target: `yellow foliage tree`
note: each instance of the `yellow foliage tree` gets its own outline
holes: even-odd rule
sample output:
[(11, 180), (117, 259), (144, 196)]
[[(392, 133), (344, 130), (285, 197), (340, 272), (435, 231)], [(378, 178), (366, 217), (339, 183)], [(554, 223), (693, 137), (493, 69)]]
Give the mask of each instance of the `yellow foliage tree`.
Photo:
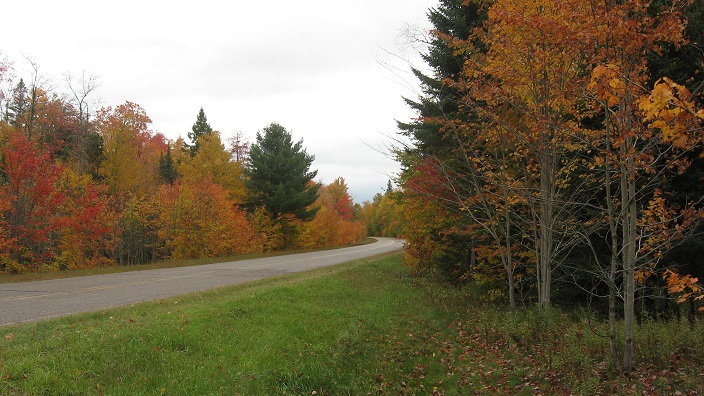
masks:
[(173, 259), (209, 257), (249, 253), (261, 251), (257, 245), (254, 231), (247, 219), (245, 213), (239, 210), (228, 197), (227, 191), (207, 177), (193, 183), (186, 182), (160, 186), (159, 199), (163, 206), (159, 221), (160, 227), (158, 234), (164, 245), (164, 255)]
[(194, 157), (186, 156), (182, 157), (178, 170), (187, 183), (193, 183), (204, 178), (209, 178), (214, 182), (220, 185), (227, 191), (229, 199), (238, 204), (244, 203), (247, 195), (246, 188), (244, 184), (242, 164), (232, 160), (232, 156), (226, 149), (221, 141), (220, 134), (216, 131), (202, 136), (198, 140), (199, 148)]

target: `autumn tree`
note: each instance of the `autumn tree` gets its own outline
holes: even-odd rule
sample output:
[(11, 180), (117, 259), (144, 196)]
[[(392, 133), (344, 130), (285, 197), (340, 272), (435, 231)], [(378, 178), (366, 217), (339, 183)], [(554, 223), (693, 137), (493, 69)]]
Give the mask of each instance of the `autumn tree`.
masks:
[(63, 223), (56, 235), (58, 256), (55, 260), (54, 265), (58, 270), (94, 267), (113, 264), (109, 257), (115, 249), (114, 242), (115, 229), (114, 224), (115, 214), (111, 209), (105, 187), (95, 183), (89, 175), (78, 173), (70, 168), (65, 168), (59, 178), (56, 184), (57, 189), (63, 192), (65, 199), (55, 210), (63, 215)]
[(242, 164), (246, 167), (248, 165), (250, 144), (241, 132), (236, 132), (234, 135), (230, 136), (227, 140), (230, 152), (234, 161)]
[(3, 153), (3, 171), (8, 181), (0, 189), (0, 195), (3, 199), (5, 208), (3, 217), (6, 221), (7, 242), (9, 249), (8, 253), (11, 260), (4, 263), (11, 271), (18, 272), (28, 269), (39, 269), (43, 265), (54, 265), (59, 269), (84, 267), (98, 265), (105, 262), (111, 247), (109, 235), (112, 231), (106, 197), (99, 186), (95, 185), (89, 177), (77, 175), (61, 164), (53, 161), (48, 152), (39, 148), (36, 142), (30, 142), (24, 133), (15, 133)]
[[(538, 303), (545, 307), (551, 302), (551, 274), (556, 263), (575, 260), (575, 248), (594, 253), (591, 262), (610, 263), (595, 270), (594, 275), (604, 274), (610, 293), (613, 356), (629, 373), (633, 363), (633, 309), (637, 281), (652, 273), (665, 251), (685, 238), (698, 220), (700, 194), (677, 194), (671, 189), (673, 177), (689, 168), (701, 151), (696, 131), (699, 116), (690, 91), (669, 79), (660, 79), (653, 90), (647, 66), (648, 54), (675, 49), (683, 42), (681, 12), (685, 2), (665, 7), (645, 2), (505, 2), (501, 0), (479, 6), (488, 11), (486, 23), (476, 25), (466, 37), (459, 37), (450, 29), (437, 29), (430, 47), (448, 55), (447, 65), (461, 65), (457, 74), (443, 74), (444, 69), (434, 67), (438, 79), (422, 78), (425, 96), (410, 105), (420, 113), (417, 121), (399, 126), (414, 144), (400, 151), (399, 157), (405, 169), (401, 176), (407, 206), (409, 252), (422, 255), (415, 262), (422, 263), (440, 249), (431, 234), (466, 235), (473, 267), (480, 269), (487, 257), (504, 263), (509, 284), (513, 267), (500, 257), (520, 259), (521, 264), (535, 264)], [(625, 330), (622, 358), (617, 357), (616, 304), (621, 297)], [(586, 268), (570, 263), (561, 273), (569, 277)], [(433, 211), (452, 220), (450, 225), (432, 217)], [(611, 255), (604, 258), (603, 246)], [(683, 288), (681, 281), (673, 289)]]
[(158, 234), (163, 243), (162, 254), (166, 257), (175, 259), (188, 258), (211, 257), (249, 253), (261, 251), (262, 247), (255, 244), (256, 238), (244, 212), (238, 209), (228, 197), (228, 192), (221, 186), (213, 182), (210, 176), (197, 180), (187, 180), (182, 183), (161, 186), (158, 201), (163, 207), (160, 211), (158, 222)]
[(104, 177), (110, 193), (117, 196), (136, 195), (144, 194), (158, 185), (158, 164), (161, 154), (165, 152), (167, 146), (163, 135), (153, 133), (149, 128), (151, 120), (140, 106), (130, 101), (115, 108), (109, 107), (100, 110), (97, 117), (97, 126), (104, 143), (104, 160), (100, 168), (100, 175)]
[(618, 274), (622, 279), (623, 289), (624, 347), (621, 361), (624, 372), (631, 372), (634, 362), (634, 316), (637, 272), (653, 265), (672, 241), (663, 241), (662, 236), (671, 234), (665, 230), (671, 227), (678, 229), (686, 228), (682, 221), (688, 221), (686, 211), (692, 208), (668, 208), (663, 190), (663, 182), (674, 172), (688, 167), (687, 161), (682, 162), (682, 154), (701, 142), (678, 123), (686, 113), (681, 108), (688, 108), (683, 90), (666, 82), (656, 85), (652, 92), (645, 88), (649, 79), (645, 54), (652, 51), (659, 51), (664, 43), (679, 45), (683, 40), (683, 26), (678, 7), (665, 7), (653, 17), (648, 12), (649, 3), (638, 1), (624, 3), (608, 2), (594, 6), (595, 42), (594, 58), (595, 64), (588, 89), (594, 104), (594, 110), (603, 117), (603, 127), (593, 139), (596, 147), (595, 169), (602, 170), (604, 185), (604, 219), (609, 229), (611, 255), (609, 271), (611, 332), (611, 348), (614, 361), (618, 361), (617, 336), (615, 326), (615, 303)]
[(513, 193), (525, 195), (532, 213), (523, 229), (529, 230), (534, 224), (538, 231), (533, 242), (537, 265), (538, 305), (544, 308), (550, 304), (551, 296), (552, 273), (560, 255), (575, 238), (568, 233), (568, 224), (574, 212), (573, 203), (581, 199), (573, 195), (583, 190), (583, 185), (575, 187), (572, 173), (582, 153), (583, 132), (579, 123), (584, 113), (581, 93), (587, 79), (583, 72), (586, 61), (582, 26), (577, 21), (585, 20), (589, 12), (588, 5), (580, 1), (535, 1), (529, 2), (496, 0), (490, 8), (486, 35), (481, 38), (488, 47), (487, 57), (472, 57), (464, 69), (465, 81), (459, 86), (464, 87), (468, 100), (462, 101), (482, 118), (509, 132), (524, 160), (525, 182), (520, 190), (516, 189)]
[(317, 198), (318, 184), (311, 184), (318, 171), (311, 171), (310, 167), (314, 160), (314, 156), (307, 153), (303, 146), (303, 140), (293, 143), (291, 134), (281, 125), (273, 123), (256, 133), (256, 143), (252, 145), (250, 152), (250, 165), (247, 183), (251, 193), (250, 202), (253, 206), (264, 206), (274, 219), (281, 219), (289, 215), (301, 220), (310, 220), (315, 214), (316, 210), (308, 208)]
[(62, 220), (60, 213), (54, 209), (63, 204), (66, 196), (55, 187), (63, 168), (55, 165), (46, 151), (42, 151), (22, 133), (16, 132), (4, 152), (3, 171), (7, 178), (7, 184), (3, 186), (3, 194), (10, 204), (4, 215), (8, 222), (10, 239), (12, 242), (11, 257), (18, 265), (28, 267), (50, 261), (56, 256), (56, 251), (51, 248), (53, 235), (60, 227)]
[(352, 211), (352, 200), (349, 194), (347, 185), (344, 179), (340, 177), (328, 185), (321, 186), (318, 192), (318, 198), (313, 206), (319, 208), (314, 217), (311, 221), (304, 223), (299, 245), (306, 248), (318, 247), (337, 246), (356, 242), (362, 239), (364, 235), (364, 225), (353, 218)]
[(217, 131), (213, 131), (199, 138), (199, 149), (192, 158), (184, 158), (178, 168), (178, 172), (187, 180), (191, 182), (209, 177), (214, 182), (218, 184), (228, 192), (230, 199), (240, 205), (245, 203), (247, 193), (246, 190), (243, 173), (244, 171), (242, 163), (234, 161), (228, 151), (221, 142), (220, 135)]

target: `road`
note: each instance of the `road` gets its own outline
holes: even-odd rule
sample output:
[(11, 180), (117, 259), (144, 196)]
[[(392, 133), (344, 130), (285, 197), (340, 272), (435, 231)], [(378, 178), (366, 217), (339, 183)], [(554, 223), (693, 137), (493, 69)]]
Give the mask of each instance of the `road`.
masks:
[(126, 305), (251, 281), (284, 274), (304, 271), (368, 257), (401, 249), (402, 241), (386, 238), (378, 238), (377, 242), (367, 245), (316, 252), (187, 267), (141, 271), (12, 284), (0, 284), (0, 326), (32, 321)]

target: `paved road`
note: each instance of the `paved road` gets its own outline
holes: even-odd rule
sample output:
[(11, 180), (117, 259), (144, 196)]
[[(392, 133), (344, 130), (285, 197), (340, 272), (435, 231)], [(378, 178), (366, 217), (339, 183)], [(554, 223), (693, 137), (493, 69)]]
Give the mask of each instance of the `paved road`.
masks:
[(288, 273), (298, 272), (372, 256), (401, 249), (402, 241), (379, 237), (377, 242), (367, 245), (317, 252), (179, 268), (151, 270), (12, 284), (0, 284), (0, 326), (24, 322), (34, 321), (77, 313), (97, 310), (210, 289)]

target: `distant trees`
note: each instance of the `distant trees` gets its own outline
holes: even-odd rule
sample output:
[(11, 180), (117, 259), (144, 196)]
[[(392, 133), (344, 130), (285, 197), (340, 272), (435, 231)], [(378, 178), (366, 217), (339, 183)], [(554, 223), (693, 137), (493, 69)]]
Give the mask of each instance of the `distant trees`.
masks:
[(182, 137), (172, 141), (151, 130), (151, 119), (138, 104), (129, 102), (96, 110), (90, 96), (98, 85), (96, 77), (83, 75), (78, 81), (66, 75), (68, 95), (47, 90), (34, 62), (27, 58), (33, 68), (30, 79), (12, 80), (12, 63), (0, 59), (0, 250), (0, 272), (9, 273), (40, 270), (61, 270), (107, 265), (134, 265), (162, 259), (183, 259), (259, 252), (292, 247), (318, 247), (356, 242), (364, 236), (364, 227), (357, 216), (344, 179), (339, 178), (319, 192), (320, 184), (313, 181), (318, 172), (309, 170), (314, 158), (281, 126), (273, 123), (261, 132), (251, 154), (249, 144), (241, 133), (228, 140), (230, 148), (224, 145), (220, 133), (212, 128), (201, 108), (186, 142)]
[(318, 197), (314, 206), (319, 208), (314, 217), (309, 221), (301, 224), (300, 246), (308, 248), (343, 245), (359, 241), (365, 234), (363, 222), (354, 215), (352, 202), (345, 180), (340, 177), (328, 185), (320, 187)]

